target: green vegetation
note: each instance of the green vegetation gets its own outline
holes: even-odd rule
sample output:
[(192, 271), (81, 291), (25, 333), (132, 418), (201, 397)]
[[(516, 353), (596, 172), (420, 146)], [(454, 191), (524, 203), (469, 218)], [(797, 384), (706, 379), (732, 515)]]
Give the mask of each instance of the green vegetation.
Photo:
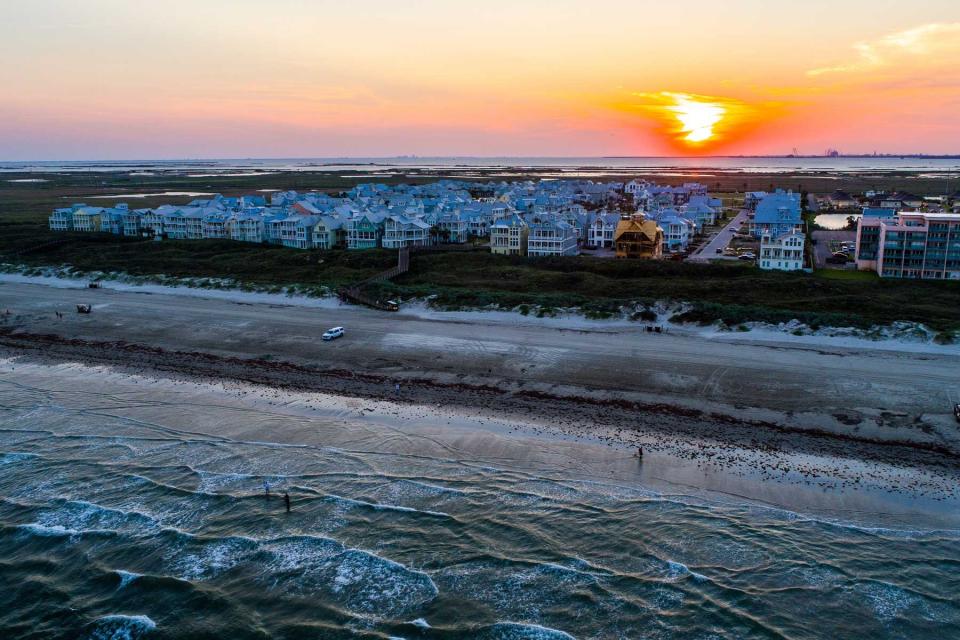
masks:
[(816, 271), (816, 275), (821, 278), (834, 280), (855, 281), (872, 281), (879, 280), (879, 276), (876, 272), (870, 271), (864, 271), (841, 269), (820, 269)]
[(709, 323), (720, 319), (730, 326), (753, 320), (777, 323), (797, 319), (812, 326), (849, 326), (866, 327), (901, 320), (922, 322), (938, 330), (960, 328), (960, 285), (943, 282), (882, 280), (878, 278), (834, 279), (798, 272), (764, 271), (738, 263), (708, 265), (662, 261), (630, 261), (587, 258), (551, 258), (533, 259), (485, 254), (438, 254), (415, 255), (409, 272), (392, 283), (377, 284), (380, 296), (423, 297), (434, 294), (434, 304), (451, 309), (493, 306), (512, 308), (523, 305), (557, 308), (579, 307), (590, 315), (619, 313), (622, 306), (649, 305), (658, 300), (691, 301), (694, 307), (681, 318), (686, 321)]
[[(796, 319), (812, 326), (868, 326), (901, 320), (922, 322), (939, 331), (960, 329), (960, 285), (947, 282), (883, 280), (866, 273), (823, 269), (815, 275), (760, 270), (740, 263), (702, 264), (662, 261), (635, 261), (589, 258), (529, 258), (493, 255), (481, 252), (414, 254), (410, 271), (394, 281), (372, 285), (369, 292), (382, 299), (428, 297), (440, 308), (461, 309), (482, 307), (517, 308), (524, 314), (552, 315), (556, 309), (578, 307), (589, 317), (603, 318), (662, 300), (693, 302), (692, 308), (676, 319), (689, 322), (710, 323), (720, 319), (730, 327), (750, 321), (785, 322)], [(105, 234), (46, 234), (36, 237), (6, 240), (9, 248), (35, 246), (38, 240), (67, 239), (67, 243), (37, 250), (20, 257), (5, 256), (4, 261), (35, 265), (69, 265), (82, 271), (115, 271), (138, 275), (163, 275), (179, 277), (228, 278), (250, 285), (299, 285), (306, 288), (335, 287), (368, 277), (395, 264), (395, 251), (306, 251), (228, 241), (145, 241), (124, 239)], [(640, 311), (637, 319), (655, 318), (653, 311)]]
[(6, 243), (13, 248), (26, 248), (51, 239), (67, 239), (68, 243), (35, 251), (19, 257), (4, 257), (4, 261), (30, 265), (69, 265), (80, 271), (124, 272), (136, 276), (163, 275), (177, 277), (212, 278), (228, 278), (252, 285), (273, 285), (302, 284), (334, 287), (364, 279), (396, 264), (396, 253), (389, 251), (304, 251), (271, 245), (256, 245), (225, 240), (169, 241), (155, 242), (151, 240), (125, 239), (107, 234), (50, 233), (41, 237)]
[[(951, 338), (960, 327), (960, 287), (956, 283), (882, 280), (869, 273), (822, 269), (815, 274), (771, 272), (727, 260), (712, 264), (614, 260), (590, 258), (532, 259), (476, 253), (417, 254), (412, 258), (411, 271), (394, 281), (370, 287), (382, 298), (431, 296), (434, 304), (449, 309), (497, 306), (547, 316), (562, 308), (580, 307), (587, 316), (602, 318), (620, 314), (625, 306), (638, 321), (657, 317), (648, 307), (660, 299), (694, 303), (681, 320), (709, 323), (722, 319), (730, 328), (751, 321), (781, 322), (798, 319), (812, 326), (868, 326), (900, 320), (922, 322)], [(7, 178), (42, 177), (47, 183), (0, 183), (0, 261), (44, 267), (68, 265), (80, 270), (201, 278), (230, 278), (246, 285), (272, 287), (294, 285), (309, 293), (364, 279), (395, 264), (396, 253), (385, 251), (343, 252), (311, 252), (225, 241), (142, 241), (101, 234), (57, 234), (46, 229), (46, 218), (54, 207), (78, 201), (108, 205), (125, 198), (91, 200), (90, 195), (165, 190), (221, 192), (231, 196), (264, 188), (340, 190), (369, 179), (361, 174), (348, 177), (319, 171), (242, 177), (191, 178), (182, 175), (132, 176), (125, 174), (8, 174)], [(716, 190), (769, 188), (762, 177), (750, 177), (743, 185), (726, 180), (710, 187)], [(191, 197), (128, 199), (134, 207), (187, 203)], [(838, 188), (837, 182), (824, 180), (823, 187), (805, 176), (802, 188), (820, 191)], [(437, 179), (435, 175), (376, 179), (385, 182), (424, 182)], [(20, 251), (62, 238), (69, 242), (19, 255)], [(858, 184), (843, 184), (842, 189), (857, 190)]]

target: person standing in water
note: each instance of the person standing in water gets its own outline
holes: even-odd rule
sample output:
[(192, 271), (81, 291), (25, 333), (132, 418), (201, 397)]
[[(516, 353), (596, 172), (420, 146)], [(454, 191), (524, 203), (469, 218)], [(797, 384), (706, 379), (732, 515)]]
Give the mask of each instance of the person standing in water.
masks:
[(290, 498), (287, 492), (284, 492), (284, 500), (287, 514), (291, 511), (291, 503)]
[(265, 494), (265, 498), (269, 498), (270, 490), (270, 485), (268, 481), (264, 479), (263, 484)]

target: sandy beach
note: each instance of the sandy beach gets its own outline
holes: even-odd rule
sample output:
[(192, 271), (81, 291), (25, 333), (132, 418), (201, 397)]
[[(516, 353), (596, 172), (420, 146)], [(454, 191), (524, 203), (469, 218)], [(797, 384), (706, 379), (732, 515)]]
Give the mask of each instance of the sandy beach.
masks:
[[(643, 446), (645, 482), (679, 483), (792, 508), (826, 508), (823, 494), (856, 495), (857, 510), (909, 514), (921, 503), (938, 513), (957, 500), (959, 431), (946, 410), (960, 378), (960, 358), (945, 349), (942, 355), (874, 345), (869, 348), (708, 338), (693, 330), (653, 334), (629, 322), (545, 321), (506, 314), (379, 313), (332, 303), (310, 308), (279, 304), (255, 304), (188, 296), (108, 290), (78, 290), (17, 283), (0, 284), (3, 306), (11, 310), (0, 335), (0, 346), (10, 365), (79, 363), (108, 367), (111, 372), (195, 385), (213, 385), (242, 399), (255, 387), (250, 401), (295, 411), (343, 412), (344, 403), (351, 408), (344, 415), (438, 433), (493, 432), (512, 450), (539, 451), (541, 446), (513, 442), (530, 438), (568, 444), (586, 463), (587, 475), (626, 473), (636, 481), (635, 448)], [(345, 325), (348, 336), (329, 344), (318, 339), (324, 328)], [(82, 299), (95, 307), (89, 316), (75, 314), (72, 306)]]

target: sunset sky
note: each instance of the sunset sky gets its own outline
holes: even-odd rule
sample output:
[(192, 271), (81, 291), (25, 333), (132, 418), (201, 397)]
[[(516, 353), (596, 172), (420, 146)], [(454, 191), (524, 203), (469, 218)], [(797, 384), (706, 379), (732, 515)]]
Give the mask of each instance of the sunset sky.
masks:
[(895, 152), (960, 153), (960, 0), (805, 0), (673, 0), (470, 0), (336, 0), (34, 0), (2, 3), (0, 29), (0, 160), (434, 155), (513, 156), (682, 155), (821, 153), (830, 146), (847, 153)]

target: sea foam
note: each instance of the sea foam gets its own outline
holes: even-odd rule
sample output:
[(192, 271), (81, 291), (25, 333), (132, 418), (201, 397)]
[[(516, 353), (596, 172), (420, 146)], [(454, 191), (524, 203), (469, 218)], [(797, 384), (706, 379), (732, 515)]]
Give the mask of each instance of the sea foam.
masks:
[(114, 614), (100, 617), (92, 623), (85, 638), (89, 640), (137, 640), (156, 628), (156, 623), (146, 615), (132, 615)]

